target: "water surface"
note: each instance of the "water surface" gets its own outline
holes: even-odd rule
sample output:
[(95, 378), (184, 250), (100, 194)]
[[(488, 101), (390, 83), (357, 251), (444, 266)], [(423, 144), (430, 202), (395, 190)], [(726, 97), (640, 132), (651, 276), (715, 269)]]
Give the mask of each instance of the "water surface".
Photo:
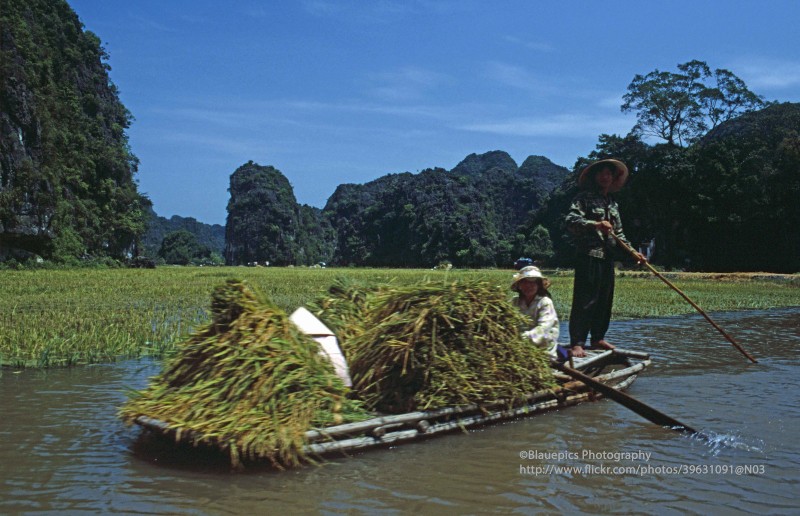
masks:
[(184, 457), (178, 461), (161, 450), (144, 447), (137, 429), (123, 426), (115, 415), (128, 387), (142, 388), (160, 365), (149, 361), (37, 371), (0, 370), (0, 513), (71, 513), (230, 514), (299, 512), (328, 514), (475, 513), (600, 513), (715, 514), (730, 513), (799, 514), (800, 468), (800, 308), (769, 311), (713, 314), (713, 318), (760, 361), (752, 365), (700, 316), (614, 322), (608, 339), (630, 348), (650, 351), (654, 364), (627, 392), (644, 402), (713, 437), (711, 442), (694, 439), (653, 425), (627, 409), (607, 400), (416, 443), (286, 472), (260, 471), (233, 473), (217, 464)]

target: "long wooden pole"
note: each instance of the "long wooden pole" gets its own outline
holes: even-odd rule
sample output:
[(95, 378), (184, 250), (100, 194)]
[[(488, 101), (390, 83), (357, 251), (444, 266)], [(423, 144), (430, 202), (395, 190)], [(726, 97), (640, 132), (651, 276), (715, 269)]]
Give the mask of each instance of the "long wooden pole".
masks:
[[(681, 296), (693, 307), (716, 329), (739, 351), (753, 363), (758, 361), (739, 345), (732, 336), (731, 336), (711, 319), (701, 308), (684, 293), (674, 285), (654, 268), (647, 260), (643, 262), (651, 272), (660, 279)], [(636, 258), (637, 253), (616, 235), (612, 231), (611, 234), (618, 244)]]
[(551, 362), (553, 367), (577, 380), (582, 382), (590, 388), (619, 403), (626, 407), (648, 420), (660, 426), (668, 427), (679, 432), (684, 432), (701, 437), (706, 437), (706, 436), (689, 426), (667, 415), (631, 396), (608, 385), (604, 384), (581, 372), (558, 362)]

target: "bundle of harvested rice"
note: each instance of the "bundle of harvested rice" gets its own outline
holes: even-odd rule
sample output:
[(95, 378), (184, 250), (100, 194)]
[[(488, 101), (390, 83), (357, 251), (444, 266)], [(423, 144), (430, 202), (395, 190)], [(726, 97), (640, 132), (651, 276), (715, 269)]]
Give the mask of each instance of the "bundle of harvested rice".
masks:
[[(446, 284), (432, 283), (405, 287), (364, 290), (364, 298), (352, 295), (329, 296), (328, 307), (337, 307), (337, 322), (332, 322), (341, 337), (341, 323), (351, 325), (348, 337), (339, 339), (349, 363), (355, 390), (371, 409), (395, 413), (501, 400), (507, 400), (509, 404), (536, 390), (552, 386), (553, 381), (547, 353), (522, 337), (519, 329), (525, 325), (525, 318), (508, 302), (506, 290), (479, 281)], [(355, 297), (358, 303), (348, 311), (346, 301)], [(328, 323), (327, 312), (319, 314)]]
[(309, 309), (335, 332), (346, 358), (349, 360), (348, 350), (349, 342), (362, 333), (365, 329), (366, 320), (374, 297), (379, 287), (357, 282), (346, 278), (341, 277), (336, 279), (333, 285), (328, 289), (327, 293), (317, 298), (309, 304)]
[(230, 279), (225, 285), (217, 288), (212, 295), (212, 320), (184, 342), (160, 375), (153, 378), (149, 387), (135, 394), (120, 410), (120, 417), (129, 424), (141, 415), (159, 420), (175, 431), (177, 440), (190, 438), (193, 444), (208, 444), (227, 452), (235, 468), (244, 460), (267, 459), (278, 467), (298, 465), (304, 458), (305, 432), (314, 427), (360, 419), (366, 416), (356, 403), (345, 398), (345, 388), (326, 358), (320, 355), (317, 343), (296, 328), (285, 313), (273, 304), (260, 299), (242, 282)]

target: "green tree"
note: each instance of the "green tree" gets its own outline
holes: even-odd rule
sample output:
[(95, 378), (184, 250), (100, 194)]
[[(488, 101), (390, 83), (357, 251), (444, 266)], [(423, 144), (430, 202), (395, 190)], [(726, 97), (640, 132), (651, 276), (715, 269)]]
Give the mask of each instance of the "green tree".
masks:
[(705, 62), (694, 60), (678, 66), (678, 73), (656, 70), (644, 75), (636, 74), (627, 89), (621, 111), (636, 113), (637, 122), (633, 129), (636, 134), (653, 136), (663, 139), (669, 144), (682, 146), (693, 142), (710, 129), (743, 113), (762, 107), (765, 103), (762, 97), (751, 92), (739, 77), (726, 69), (717, 69), (712, 72)]
[(157, 255), (169, 264), (188, 265), (192, 263), (198, 263), (206, 259), (211, 258), (211, 251), (208, 247), (200, 245), (195, 235), (188, 231), (184, 230), (180, 230), (167, 234), (164, 238)]
[(205, 224), (191, 217), (183, 217), (175, 215), (168, 219), (160, 216), (151, 208), (146, 210), (147, 216), (147, 230), (141, 239), (140, 254), (153, 258), (157, 256), (158, 250), (165, 236), (170, 233), (183, 229), (193, 233), (197, 238), (198, 243), (208, 247), (215, 253), (222, 257), (225, 247), (225, 227), (218, 224)]
[(537, 225), (526, 238), (523, 254), (537, 260), (547, 260), (553, 256), (553, 246), (549, 232), (543, 225)]
[(746, 112), (750, 112), (765, 106), (766, 104), (763, 98), (749, 90), (743, 80), (728, 70), (716, 69), (712, 76), (714, 83), (701, 91), (699, 98), (702, 109), (709, 123), (707, 128), (711, 130), (724, 122), (732, 119)]

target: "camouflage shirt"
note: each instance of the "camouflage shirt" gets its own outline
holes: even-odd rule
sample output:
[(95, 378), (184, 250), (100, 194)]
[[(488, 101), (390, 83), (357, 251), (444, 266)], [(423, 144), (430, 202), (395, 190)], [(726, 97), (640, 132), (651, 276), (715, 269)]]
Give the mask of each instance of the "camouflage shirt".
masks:
[(598, 258), (610, 257), (617, 245), (612, 235), (605, 235), (594, 227), (596, 223), (603, 220), (608, 220), (612, 224), (614, 234), (627, 244), (630, 245), (623, 231), (618, 205), (613, 198), (593, 191), (583, 191), (576, 196), (571, 205), (566, 217), (566, 225), (571, 234), (578, 253), (585, 254)]

